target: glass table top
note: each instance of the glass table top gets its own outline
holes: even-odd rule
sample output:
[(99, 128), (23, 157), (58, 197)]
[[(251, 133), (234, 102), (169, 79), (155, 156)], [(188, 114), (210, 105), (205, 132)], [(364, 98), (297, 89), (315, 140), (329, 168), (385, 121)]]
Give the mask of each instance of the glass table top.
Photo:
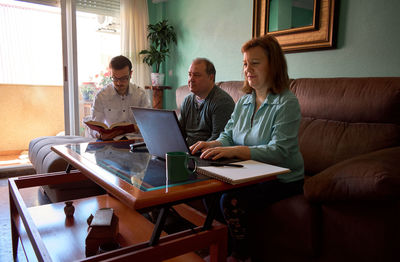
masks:
[(195, 173), (189, 176), (189, 179), (178, 183), (169, 183), (168, 178), (166, 175), (166, 169), (165, 160), (153, 156), (148, 153), (145, 147), (141, 148), (136, 148), (134, 152), (130, 152), (130, 145), (134, 141), (118, 141), (120, 142), (102, 143), (86, 143), (65, 145), (66, 147), (86, 159), (114, 175), (143, 191), (149, 191), (202, 181), (210, 179), (210, 178)]

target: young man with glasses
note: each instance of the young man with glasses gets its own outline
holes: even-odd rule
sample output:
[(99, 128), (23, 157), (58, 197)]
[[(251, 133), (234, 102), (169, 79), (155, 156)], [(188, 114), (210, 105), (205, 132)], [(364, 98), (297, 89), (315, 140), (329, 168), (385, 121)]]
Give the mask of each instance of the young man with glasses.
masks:
[[(93, 103), (91, 114), (91, 120), (102, 122), (109, 126), (115, 123), (126, 121), (135, 124), (136, 132), (139, 132), (131, 110), (130, 109), (131, 106), (146, 107), (151, 107), (150, 101), (144, 89), (139, 87), (134, 84), (130, 83), (132, 72), (132, 63), (126, 56), (117, 56), (112, 58), (109, 65), (111, 73), (111, 77), (112, 83), (101, 90), (96, 96)], [(104, 140), (118, 140), (128, 135), (117, 131), (107, 134), (101, 134), (93, 130), (89, 133), (94, 137)]]

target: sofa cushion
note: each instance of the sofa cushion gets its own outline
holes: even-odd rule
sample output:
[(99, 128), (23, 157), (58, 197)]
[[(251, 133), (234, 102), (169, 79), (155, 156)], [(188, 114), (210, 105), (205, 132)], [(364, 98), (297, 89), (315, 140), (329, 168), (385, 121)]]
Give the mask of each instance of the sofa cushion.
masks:
[(92, 138), (83, 137), (79, 136), (45, 136), (36, 138), (30, 141), (29, 146), (29, 158), (33, 166), (38, 174), (54, 172), (60, 171), (64, 171), (67, 166), (67, 162), (57, 154), (51, 150), (52, 145), (70, 144), (87, 142), (96, 140)]
[(312, 177), (306, 179), (304, 186), (304, 193), (307, 200), (317, 202), (351, 200), (389, 200), (398, 198), (400, 195), (400, 164), (399, 166), (400, 147), (394, 147), (359, 156), (339, 163)]
[(305, 162), (305, 174), (310, 176), (318, 173), (327, 168), (340, 162), (356, 156), (365, 154), (390, 147), (400, 146), (400, 125), (384, 123), (350, 123), (325, 119), (316, 119), (303, 116), (299, 130), (299, 139), (300, 149)]

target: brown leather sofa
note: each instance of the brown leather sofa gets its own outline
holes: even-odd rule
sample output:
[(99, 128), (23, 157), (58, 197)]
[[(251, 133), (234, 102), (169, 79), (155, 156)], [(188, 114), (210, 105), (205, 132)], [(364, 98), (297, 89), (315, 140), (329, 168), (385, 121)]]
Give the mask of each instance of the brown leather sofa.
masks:
[[(400, 261), (400, 161), (400, 77), (383, 78), (332, 78), (292, 79), (290, 87), (297, 97), (301, 106), (302, 118), (299, 134), (299, 141), (305, 164), (305, 175), (304, 194), (285, 199), (270, 206), (260, 206), (259, 210), (251, 215), (250, 242), (256, 261), (386, 261)], [(240, 90), (242, 81), (230, 81), (217, 84), (231, 94), (235, 101), (244, 94)], [(178, 108), (189, 91), (186, 85), (177, 89), (176, 98)]]

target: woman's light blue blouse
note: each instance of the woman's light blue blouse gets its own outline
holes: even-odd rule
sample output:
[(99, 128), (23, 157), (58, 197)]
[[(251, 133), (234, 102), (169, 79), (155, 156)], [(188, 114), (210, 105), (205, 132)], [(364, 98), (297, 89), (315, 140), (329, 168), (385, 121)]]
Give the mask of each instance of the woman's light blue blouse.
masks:
[(266, 163), (288, 168), (292, 171), (288, 174), (278, 175), (278, 179), (284, 182), (290, 182), (299, 180), (304, 178), (304, 162), (301, 154), (299, 150), (298, 139), (298, 133), (301, 116), (299, 103), (295, 95), (290, 90), (286, 90), (279, 95), (269, 94), (258, 110), (254, 114), (255, 106), (255, 93), (249, 94), (242, 97), (237, 103), (229, 121), (227, 123), (224, 130), (217, 139), (224, 146), (244, 145), (249, 146), (251, 154), (251, 159)]

